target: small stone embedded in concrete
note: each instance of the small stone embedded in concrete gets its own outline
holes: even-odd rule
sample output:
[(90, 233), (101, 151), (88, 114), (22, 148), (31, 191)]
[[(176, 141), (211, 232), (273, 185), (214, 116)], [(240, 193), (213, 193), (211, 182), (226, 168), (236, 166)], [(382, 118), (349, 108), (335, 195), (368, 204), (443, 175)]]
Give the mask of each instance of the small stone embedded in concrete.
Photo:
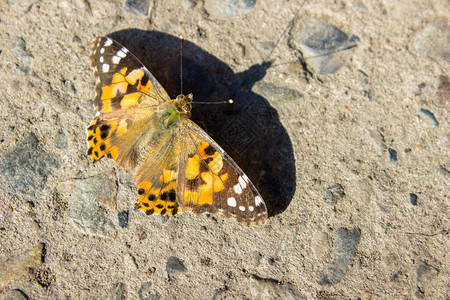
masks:
[(19, 37), (14, 40), (13, 45), (13, 49), (15, 50), (18, 63), (19, 74), (27, 74), (34, 58), (34, 57), (31, 53), (27, 48), (25, 40), (21, 37)]
[(65, 131), (60, 130), (55, 134), (55, 138), (54, 143), (55, 141), (55, 146), (59, 149), (66, 149), (68, 146), (68, 140), (64, 132)]
[(107, 172), (109, 173), (100, 174), (84, 179), (79, 179), (75, 181), (75, 186), (71, 192), (69, 203), (69, 215), (72, 220), (75, 227), (76, 228), (83, 233), (96, 236), (105, 237), (111, 237), (116, 230), (116, 229), (113, 223), (108, 217), (104, 211), (99, 208), (99, 203), (108, 199), (115, 199), (117, 192), (117, 185), (114, 172)]
[(438, 87), (436, 93), (436, 104), (440, 106), (448, 106), (450, 103), (450, 86), (449, 77), (444, 75), (439, 75), (438, 78)]
[(255, 275), (251, 277), (250, 290), (253, 299), (274, 299), (295, 300), (299, 300), (308, 299), (306, 296), (299, 292), (295, 286), (290, 283), (283, 283), (277, 280), (269, 278), (262, 278)]
[(397, 162), (397, 153), (394, 149), (390, 148), (388, 148), (389, 158), (391, 162)]
[(390, 277), (389, 281), (391, 282), (395, 282), (402, 273), (403, 272), (399, 271), (397, 272), (393, 275)]
[(303, 58), (307, 64), (315, 73), (323, 75), (333, 73), (344, 65), (344, 61), (341, 57), (342, 52), (355, 47), (359, 44), (360, 40), (357, 36), (349, 36), (345, 33), (336, 27), (325, 23), (316, 19), (308, 21), (300, 28), (296, 25), (290, 33), (290, 40), (292, 45), (302, 53)]
[(123, 283), (119, 283), (115, 285), (110, 293), (106, 296), (105, 300), (118, 300), (127, 299), (126, 294), (126, 285)]
[(151, 282), (144, 282), (138, 292), (139, 299), (142, 300), (158, 300), (162, 299), (160, 294), (156, 291), (153, 291)]
[(129, 13), (135, 15), (139, 15), (147, 17), (150, 15), (150, 6), (152, 2), (151, 0), (126, 0), (124, 3), (123, 10), (127, 13)]
[(183, 0), (181, 4), (185, 10), (188, 10), (194, 8), (196, 4), (196, 2), (192, 0)]
[(22, 291), (18, 289), (13, 289), (15, 290), (8, 290), (0, 294), (0, 300), (26, 300), (30, 299), (27, 294), (26, 294)]
[(250, 253), (251, 259), (253, 263), (253, 265), (257, 267), (258, 265), (259, 267), (262, 258), (262, 254), (258, 251), (255, 250)]
[(205, 8), (208, 13), (212, 18), (223, 19), (229, 18), (235, 16), (245, 13), (251, 10), (255, 6), (256, 0), (205, 0)]
[(344, 189), (343, 186), (338, 183), (337, 183), (332, 186), (328, 187), (325, 192), (325, 194), (324, 201), (329, 204), (335, 204), (339, 201), (342, 200), (345, 195)]
[(417, 202), (418, 196), (416, 194), (412, 193), (409, 194), (410, 202), (413, 206), (417, 206)]
[(123, 211), (118, 213), (118, 221), (119, 225), (121, 228), (125, 228), (126, 227), (128, 223), (128, 219), (129, 215), (128, 211)]
[(436, 128), (437, 127), (439, 126), (439, 123), (436, 118), (432, 112), (426, 109), (421, 108), (419, 112), (420, 115), (424, 116), (430, 120)]
[(39, 145), (39, 141), (35, 135), (32, 133), (23, 139), (13, 148), (4, 152), (0, 159), (0, 173), (9, 191), (15, 194), (19, 194), (31, 196), (35, 196), (42, 191), (45, 186), (48, 177), (52, 169), (57, 168), (59, 164), (55, 156), (42, 149)]
[[(304, 98), (304, 95), (300, 92), (296, 90), (278, 86), (260, 81), (255, 83), (253, 90), (256, 93), (270, 100), (279, 101), (281, 100), (286, 103), (293, 102), (297, 102)], [(238, 76), (244, 77), (245, 75), (239, 72)], [(247, 82), (245, 77), (240, 81)]]
[(352, 230), (345, 228), (340, 228), (333, 233), (333, 259), (326, 271), (323, 277), (319, 282), (320, 285), (333, 285), (339, 283), (347, 271), (349, 266), (353, 261), (356, 254), (356, 249), (359, 243), (360, 239), (361, 232), (359, 228), (352, 229)]
[(362, 1), (357, 0), (352, 2), (353, 6), (354, 7), (359, 11), (363, 13), (367, 13), (368, 12), (368, 8), (367, 7)]
[(449, 49), (450, 41), (450, 25), (447, 21), (441, 20), (437, 20), (416, 33), (411, 42), (410, 47), (411, 50), (421, 57), (425, 56), (429, 56), (439, 60), (443, 60), (450, 63), (450, 53)]
[(5, 262), (0, 263), (0, 290), (6, 287), (10, 282), (23, 276), (29, 273), (29, 269), (35, 268), (39, 266), (43, 263), (45, 255), (45, 244), (40, 244), (35, 247), (29, 249), (23, 253), (13, 257), (9, 259)]
[[(437, 268), (431, 265), (426, 262), (423, 262), (417, 267), (416, 271), (417, 289), (418, 294), (425, 295), (427, 295), (427, 289), (431, 287), (433, 284), (435, 279), (436, 279), (440, 272)], [(431, 296), (433, 295), (429, 295), (427, 296)]]
[(169, 275), (175, 275), (186, 272), (187, 270), (182, 261), (176, 257), (172, 256), (170, 256), (166, 264), (166, 270)]

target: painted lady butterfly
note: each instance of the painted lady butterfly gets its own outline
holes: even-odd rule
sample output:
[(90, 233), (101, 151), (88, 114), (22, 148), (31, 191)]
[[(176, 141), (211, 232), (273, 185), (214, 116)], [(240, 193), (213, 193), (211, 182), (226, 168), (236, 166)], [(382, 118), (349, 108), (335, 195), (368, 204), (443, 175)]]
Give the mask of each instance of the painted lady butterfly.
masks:
[(189, 119), (191, 111), (192, 94), (178, 96), (172, 100), (154, 77), (141, 62), (124, 47), (109, 37), (100, 37), (93, 40), (90, 58), (96, 76), (96, 94), (94, 105), (98, 112), (88, 128), (88, 154), (94, 162), (105, 156), (111, 158), (120, 166), (134, 173), (134, 180), (138, 187), (138, 199), (134, 206), (148, 214), (172, 215), (184, 211), (191, 211), (197, 213), (218, 213), (246, 224), (261, 224), (267, 220), (267, 208), (261, 196), (249, 179), (225, 151), (197, 125)]

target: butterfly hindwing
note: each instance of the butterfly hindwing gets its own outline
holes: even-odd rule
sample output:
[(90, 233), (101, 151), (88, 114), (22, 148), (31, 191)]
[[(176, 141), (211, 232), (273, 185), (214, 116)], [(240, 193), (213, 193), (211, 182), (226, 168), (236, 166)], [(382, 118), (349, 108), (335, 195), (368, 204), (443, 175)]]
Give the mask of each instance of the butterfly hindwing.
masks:
[(250, 180), (236, 164), (203, 130), (190, 120), (186, 120), (172, 134), (172, 136), (156, 155), (150, 155), (136, 170), (134, 179), (138, 187), (138, 200), (133, 207), (143, 211), (147, 214), (173, 215), (183, 211), (191, 211), (195, 213), (218, 213), (246, 224), (257, 224), (264, 223), (267, 218), (267, 211), (264, 201)]
[(148, 215), (154, 214), (167, 215), (174, 215), (181, 211), (178, 204), (178, 186), (179, 182), (178, 177), (179, 163), (177, 155), (180, 149), (180, 136), (176, 134), (172, 134), (172, 136), (161, 137), (158, 145), (154, 144), (150, 152), (142, 154), (140, 165), (136, 169), (134, 176), (134, 180), (138, 188), (138, 199), (134, 207), (143, 211)]

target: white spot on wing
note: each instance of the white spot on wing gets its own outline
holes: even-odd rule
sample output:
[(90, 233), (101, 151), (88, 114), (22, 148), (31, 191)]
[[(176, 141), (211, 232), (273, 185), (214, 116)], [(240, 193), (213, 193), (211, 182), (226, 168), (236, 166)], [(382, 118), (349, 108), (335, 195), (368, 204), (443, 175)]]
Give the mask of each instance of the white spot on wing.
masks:
[(227, 204), (232, 207), (235, 207), (236, 206), (236, 202), (235, 198), (231, 197), (227, 199)]
[(241, 194), (242, 192), (241, 186), (238, 184), (237, 183), (234, 187), (234, 192), (235, 190), (236, 194)]
[(102, 63), (104, 62), (104, 60), (103, 56), (100, 56), (99, 58), (99, 62)]
[(245, 207), (243, 206), (239, 206), (239, 210), (244, 211), (245, 211)]
[(240, 185), (242, 189), (245, 189), (247, 184), (246, 183), (246, 182), (241, 175), (240, 177), (239, 175), (238, 180)]
[(249, 211), (253, 211), (254, 209), (254, 207), (253, 206), (249, 206), (248, 209)]
[(245, 182), (248, 183), (249, 181), (249, 179), (245, 173), (242, 177)]
[(109, 71), (109, 65), (107, 64), (103, 64), (102, 67), (102, 71), (105, 73)]
[(122, 49), (118, 51), (116, 55), (120, 57), (120, 58), (124, 58), (125, 57), (128, 50), (126, 48), (122, 48)]
[(104, 43), (104, 46), (107, 47), (111, 45), (112, 45), (113, 41), (109, 38), (108, 37)]
[(121, 58), (117, 56), (113, 56), (112, 58), (112, 62), (115, 64), (118, 64), (120, 62)]
[(262, 205), (263, 203), (263, 201), (261, 197), (260, 196), (256, 196), (255, 199), (255, 205), (258, 206)]
[(103, 47), (100, 49), (100, 53), (103, 54), (105, 50)]

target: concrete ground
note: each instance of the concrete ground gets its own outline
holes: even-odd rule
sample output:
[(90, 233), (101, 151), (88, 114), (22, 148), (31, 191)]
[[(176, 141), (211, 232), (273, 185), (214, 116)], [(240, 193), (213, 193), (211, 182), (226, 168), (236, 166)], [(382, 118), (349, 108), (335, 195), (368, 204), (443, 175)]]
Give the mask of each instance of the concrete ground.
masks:
[[(0, 5), (0, 299), (449, 299), (449, 192), (450, 168), (449, 151), (450, 47), (449, 4), (447, 0), (407, 1), (344, 0), (340, 1), (229, 0), (109, 1), (83, 0), (63, 1), (1, 1)], [(135, 53), (174, 98), (180, 91), (178, 35), (183, 34), (183, 93), (193, 93), (196, 102), (234, 100), (234, 105), (194, 105), (192, 119), (204, 128), (236, 161), (256, 185), (266, 202), (270, 217), (264, 225), (248, 226), (218, 215), (182, 213), (166, 220), (132, 209), (138, 194), (131, 175), (106, 158), (94, 165), (87, 156), (86, 129), (95, 114), (93, 104), (95, 80), (89, 61), (90, 41), (97, 36), (111, 36)]]

